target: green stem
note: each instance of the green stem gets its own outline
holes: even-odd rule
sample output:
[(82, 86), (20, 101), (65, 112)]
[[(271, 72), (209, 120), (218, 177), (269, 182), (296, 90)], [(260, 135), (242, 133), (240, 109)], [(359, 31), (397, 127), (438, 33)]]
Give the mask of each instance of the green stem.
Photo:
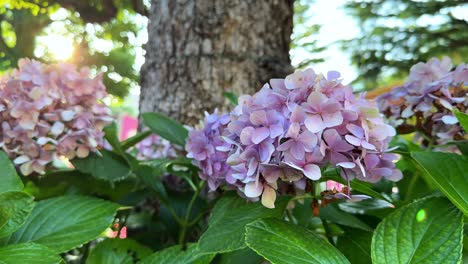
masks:
[(405, 201), (409, 201), (410, 198), (412, 194), (414, 186), (416, 183), (419, 177), (419, 174), (417, 173), (414, 174), (408, 186), (408, 189), (406, 194)]
[(291, 198), (291, 201), (296, 200), (311, 198), (314, 198), (314, 196), (309, 194), (308, 195), (296, 196)]
[(197, 198), (205, 184), (205, 182), (202, 182), (198, 188), (196, 188), (196, 190), (193, 195), (191, 200), (186, 211), (185, 217), (181, 225), (181, 231), (179, 237), (179, 245), (180, 243), (184, 249), (185, 247), (185, 241), (187, 230), (190, 225), (189, 219), (191, 214), (192, 208)]

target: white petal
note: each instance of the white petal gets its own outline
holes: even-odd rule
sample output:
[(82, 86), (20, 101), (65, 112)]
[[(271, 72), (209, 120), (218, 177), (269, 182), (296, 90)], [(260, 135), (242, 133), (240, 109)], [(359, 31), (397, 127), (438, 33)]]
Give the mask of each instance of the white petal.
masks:
[(245, 195), (250, 198), (255, 198), (261, 195), (263, 190), (263, 184), (260, 184), (262, 183), (257, 184), (254, 182), (250, 182), (246, 184), (244, 191)]
[(443, 123), (451, 125), (458, 123), (458, 119), (454, 116), (448, 115), (446, 115), (441, 118), (441, 119)]
[(350, 169), (355, 167), (355, 163), (351, 162), (339, 162), (341, 163), (337, 163), (336, 166), (342, 167), (344, 168), (348, 168)]
[(31, 160), (30, 159), (29, 157), (25, 155), (22, 155), (20, 156), (15, 159), (14, 159), (13, 163), (17, 165), (20, 164), (22, 164)]
[(54, 135), (56, 136), (60, 134), (64, 131), (64, 124), (61, 122), (55, 122), (51, 128), (50, 132)]
[(70, 121), (74, 118), (75, 114), (75, 112), (71, 110), (66, 110), (62, 112), (61, 113), (61, 117), (63, 121)]

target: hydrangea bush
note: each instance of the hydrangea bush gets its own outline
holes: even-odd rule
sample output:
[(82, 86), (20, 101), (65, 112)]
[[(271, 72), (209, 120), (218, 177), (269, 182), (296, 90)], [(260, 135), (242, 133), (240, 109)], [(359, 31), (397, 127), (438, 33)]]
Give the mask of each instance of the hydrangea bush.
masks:
[(91, 79), (89, 69), (83, 68), (79, 70), (72, 64), (62, 63), (46, 65), (34, 60), (22, 59), (19, 63), (19, 68), (11, 73), (4, 76), (0, 79), (0, 111), (1, 123), (0, 146), (20, 169), (23, 175), (28, 175), (34, 172), (42, 174), (53, 160), (61, 156), (71, 159), (75, 157), (82, 158), (87, 157), (89, 153), (97, 151), (103, 142), (103, 128), (113, 120), (107, 107), (99, 101), (107, 95), (100, 75)]
[[(283, 79), (272, 79), (255, 94), (239, 96), (238, 105), (229, 113), (208, 113), (197, 128), (189, 128), (160, 113), (141, 113), (142, 124), (150, 129), (120, 142), (117, 124), (113, 123), (109, 111), (100, 101), (106, 94), (100, 75), (91, 79), (89, 70), (64, 63), (49, 65), (22, 59), (19, 69), (0, 79), (0, 180), (0, 263), (239, 263), (360, 263), (462, 263), (468, 255), (464, 239), (464, 221), (468, 215), (468, 194), (466, 176), (468, 170), (467, 111), (467, 70), (464, 64), (453, 69), (448, 59), (433, 59), (414, 66), (406, 83), (373, 102), (343, 83), (338, 72), (332, 71), (323, 76), (311, 70), (297, 71)], [(68, 157), (74, 167), (50, 169), (51, 161), (60, 156)], [(442, 146), (456, 142), (457, 149)], [(414, 132), (414, 136), (401, 133)]]
[(465, 85), (468, 81), (468, 66), (462, 63), (452, 70), (453, 66), (451, 61), (447, 56), (441, 60), (434, 58), (425, 63), (420, 62), (412, 67), (406, 83), (393, 89), (389, 92), (378, 97), (377, 100), (379, 108), (386, 115), (393, 126), (395, 126), (400, 133), (410, 133), (415, 132), (415, 141), (421, 143), (424, 147), (447, 144), (452, 141), (465, 140), (466, 136), (453, 112), (454, 108), (463, 113), (468, 113), (468, 92)]
[(283, 79), (273, 79), (254, 95), (244, 95), (239, 98), (239, 105), (228, 115), (207, 114), (203, 129), (190, 131), (187, 146), (188, 157), (194, 158), (195, 162), (201, 169), (200, 177), (209, 181), (212, 191), (221, 183), (237, 187), (245, 196), (252, 198), (262, 197), (262, 203), (268, 207), (273, 207), (280, 184), (293, 184), (295, 188), (304, 190), (307, 180), (319, 181), (325, 168), (337, 168), (343, 178), (349, 181), (355, 178), (367, 182), (376, 182), (383, 178), (396, 182), (402, 178), (402, 174), (394, 165), (397, 156), (389, 153), (389, 142), (395, 134), (395, 129), (385, 123), (375, 104), (367, 100), (362, 96), (355, 96), (351, 87), (341, 83), (340, 73), (333, 71), (324, 76), (309, 69), (304, 71), (297, 71)]

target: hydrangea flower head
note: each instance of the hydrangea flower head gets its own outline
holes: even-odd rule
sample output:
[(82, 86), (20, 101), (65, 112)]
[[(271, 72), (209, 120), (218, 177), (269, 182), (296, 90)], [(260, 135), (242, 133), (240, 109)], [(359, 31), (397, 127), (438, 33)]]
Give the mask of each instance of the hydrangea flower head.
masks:
[(23, 59), (19, 61), (19, 69), (0, 78), (0, 146), (19, 167), (22, 174), (28, 175), (34, 172), (43, 173), (47, 166), (56, 156), (64, 156), (70, 159), (77, 157), (84, 158), (91, 152), (95, 152), (103, 143), (103, 128), (113, 120), (110, 115), (110, 110), (99, 101), (107, 94), (100, 75), (91, 79), (88, 68), (77, 69), (73, 64), (63, 63), (48, 65), (32, 60)]
[[(389, 142), (396, 132), (392, 127), (385, 124), (375, 105), (361, 96), (355, 98), (352, 88), (341, 83), (340, 74), (334, 70), (325, 76), (310, 70), (297, 71), (283, 79), (273, 79), (254, 95), (246, 95), (239, 97), (239, 104), (227, 117), (226, 122), (220, 122), (221, 126), (214, 130), (206, 123), (204, 131), (195, 131), (190, 134), (187, 148), (190, 157), (194, 158), (204, 172), (209, 165), (199, 161), (210, 161), (209, 157), (216, 151), (222, 151), (224, 160), (230, 169), (229, 179), (226, 183), (237, 188), (243, 195), (252, 199), (259, 199), (267, 207), (272, 208), (278, 192), (286, 185), (291, 186), (300, 192), (304, 190), (307, 181), (321, 179), (324, 168), (329, 167), (338, 168), (344, 178), (350, 180), (354, 178), (365, 181), (375, 182), (383, 178), (396, 181), (403, 177), (392, 162), (395, 156), (387, 154)], [(211, 175), (203, 172), (202, 177), (217, 179), (225, 175), (215, 173)], [(209, 138), (210, 133), (217, 136)]]
[(141, 160), (146, 160), (162, 158), (176, 158), (177, 156), (176, 150), (174, 146), (168, 141), (155, 134), (152, 134), (137, 144), (137, 148), (138, 152), (136, 157)]
[(222, 182), (235, 183), (231, 176), (232, 172), (230, 167), (226, 162), (228, 157), (230, 144), (226, 143), (222, 138), (224, 131), (229, 120), (229, 114), (218, 115), (216, 111), (212, 114), (205, 113), (205, 118), (202, 129), (194, 129), (189, 132), (188, 140), (186, 145), (187, 157), (193, 158), (194, 165), (198, 166), (201, 170), (199, 174), (201, 178), (207, 181), (210, 189), (215, 190)]
[[(415, 139), (424, 146), (445, 144), (451, 141), (458, 140), (462, 140), (466, 138), (461, 127), (452, 112), (454, 108), (462, 112), (468, 113), (468, 92), (466, 88), (468, 81), (468, 65), (462, 64), (452, 70), (452, 62), (447, 56), (441, 60), (434, 58), (425, 63), (420, 62), (412, 67), (407, 82), (401, 86), (396, 87), (389, 92), (378, 97), (377, 100), (379, 108), (391, 121), (400, 133), (409, 133), (416, 132)], [(428, 139), (434, 139), (433, 143)]]

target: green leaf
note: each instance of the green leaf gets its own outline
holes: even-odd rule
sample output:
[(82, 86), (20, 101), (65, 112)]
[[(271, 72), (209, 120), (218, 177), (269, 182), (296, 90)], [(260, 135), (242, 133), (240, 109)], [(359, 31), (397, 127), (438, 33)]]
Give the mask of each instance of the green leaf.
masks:
[(349, 263), (349, 261), (334, 247), (329, 242), (318, 236), (308, 229), (281, 220), (273, 219), (261, 219), (246, 225), (246, 242), (248, 246), (274, 264), (287, 264), (312, 263), (323, 264), (328, 263), (332, 264)]
[(1, 181), (0, 188), (0, 193), (6, 192), (9, 191), (21, 191), (24, 187), (24, 186), (21, 180), (18, 176), (14, 166), (13, 165), (9, 159), (6, 153), (2, 151), (0, 151), (0, 177)]
[(56, 255), (56, 253), (47, 247), (39, 244), (31, 243), (23, 243), (19, 244), (10, 245), (5, 247), (0, 247), (0, 263), (9, 264), (17, 264), (21, 263), (34, 264), (48, 264), (61, 263), (62, 260), (60, 256)]
[(124, 150), (123, 150), (119, 139), (117, 126), (115, 122), (112, 123), (104, 128), (105, 138), (109, 143), (112, 147), (114, 152), (118, 154), (123, 157), (126, 155)]
[(132, 147), (140, 142), (152, 134), (152, 132), (148, 130), (149, 131), (145, 131), (138, 133), (135, 135), (121, 142), (121, 146), (123, 150), (126, 150)]
[(6, 192), (0, 194), (0, 238), (7, 236), (14, 232), (18, 229), (24, 224), (34, 207), (33, 197), (23, 192)]
[(455, 108), (454, 113), (455, 115), (460, 123), (460, 124), (468, 134), (468, 114), (463, 113), (456, 109)]
[(238, 105), (238, 97), (235, 93), (231, 92), (223, 92), (223, 96), (231, 103), (235, 106)]
[(156, 252), (142, 261), (142, 264), (157, 264), (161, 263), (168, 264), (182, 264), (180, 263), (189, 264), (201, 264), (210, 263), (214, 256), (214, 254), (201, 254), (198, 250), (197, 244), (193, 243), (187, 245), (187, 249), (183, 250), (180, 245), (178, 245), (164, 249), (160, 251)]
[(162, 181), (162, 177), (163, 175), (156, 172), (155, 173), (155, 169), (147, 165), (140, 165), (135, 172), (136, 175), (141, 179), (142, 179), (145, 184), (153, 190), (158, 198), (164, 202), (168, 202), (168, 195)]
[(372, 232), (364, 232), (361, 230), (350, 228), (343, 228), (345, 234), (337, 237), (337, 242), (336, 246), (347, 258), (351, 263), (367, 264), (371, 264), (371, 250)]
[(468, 156), (468, 140), (464, 140), (462, 141), (457, 141), (453, 142), (458, 148), (463, 155)]
[(201, 237), (199, 241), (199, 247), (201, 252), (208, 253), (217, 253), (235, 251), (246, 247), (244, 229), (247, 224), (257, 219), (275, 217), (282, 217), (288, 198), (283, 196), (283, 199), (277, 200), (275, 204), (276, 208), (272, 209), (265, 208), (260, 202), (250, 202), (235, 195), (226, 195), (219, 200), (213, 209), (211, 217), (209, 221), (209, 226), (206, 232)]
[(451, 153), (429, 152), (413, 152), (411, 155), (421, 167), (423, 170), (423, 175), (427, 177), (428, 180), (434, 183), (465, 215), (468, 215), (468, 157)]
[(128, 264), (139, 263), (143, 259), (151, 254), (152, 250), (144, 246), (133, 240), (129, 239), (107, 239), (102, 242), (98, 243), (94, 249), (93, 248), (86, 262), (88, 264), (116, 263), (123, 264)]
[(185, 146), (185, 141), (188, 135), (188, 131), (181, 124), (174, 120), (166, 116), (159, 113), (143, 113), (142, 115), (144, 123), (147, 126), (155, 133), (173, 143), (181, 146)]
[(226, 253), (218, 255), (217, 256), (213, 261), (212, 264), (236, 264), (240, 263), (245, 264), (259, 264), (264, 263), (264, 258), (260, 256), (254, 251), (249, 248), (245, 248), (243, 249)]
[(430, 197), (424, 199), (418, 200), (397, 210), (382, 221), (376, 228), (372, 241), (372, 260), (374, 264), (387, 263), (391, 264), (406, 263), (460, 263), (461, 259), (463, 222), (462, 213), (446, 199), (442, 197)]
[(366, 231), (372, 231), (373, 229), (368, 225), (355, 216), (339, 209), (337, 204), (330, 204), (320, 209), (320, 218), (330, 221), (334, 223), (346, 226), (360, 229)]
[(63, 196), (38, 202), (36, 206), (23, 226), (10, 236), (0, 240), (0, 245), (30, 242), (38, 243), (46, 246), (58, 253), (64, 252), (92, 240), (96, 238), (108, 227), (112, 224), (116, 211), (119, 207), (119, 205), (99, 199), (87, 197), (75, 196)]
[(95, 178), (105, 180), (109, 182), (114, 182), (122, 180), (130, 176), (131, 172), (130, 168), (127, 163), (124, 159), (109, 151), (105, 150), (101, 150), (102, 157), (95, 153), (90, 153), (90, 155), (83, 159), (74, 159), (71, 161), (75, 168), (81, 172), (89, 174), (95, 177)]

